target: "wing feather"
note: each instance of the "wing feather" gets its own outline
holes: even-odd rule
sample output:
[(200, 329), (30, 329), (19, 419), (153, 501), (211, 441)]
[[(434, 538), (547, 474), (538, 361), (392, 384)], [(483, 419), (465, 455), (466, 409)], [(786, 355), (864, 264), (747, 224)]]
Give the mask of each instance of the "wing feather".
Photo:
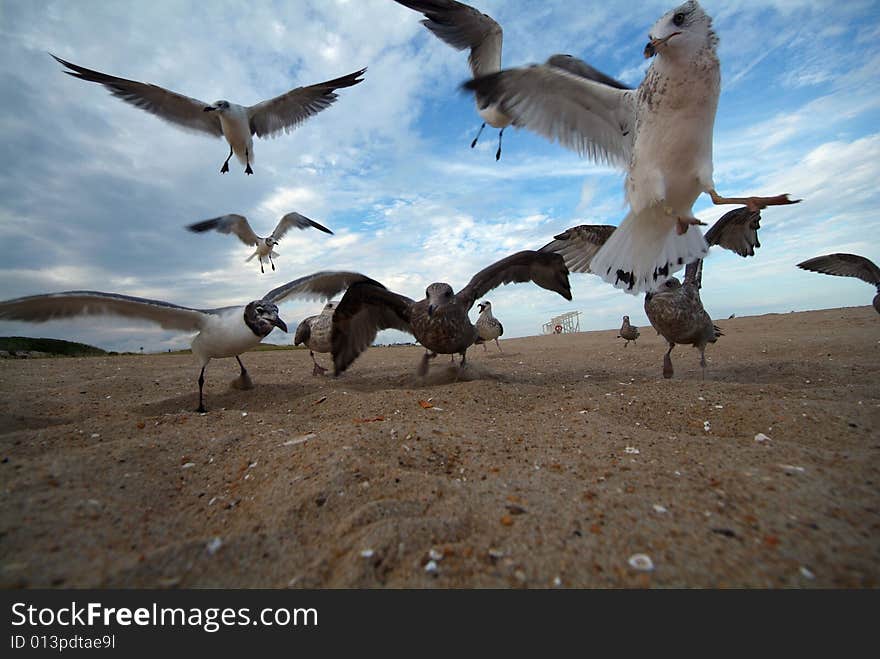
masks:
[(880, 268), (867, 258), (859, 255), (844, 253), (836, 253), (812, 258), (797, 265), (800, 268), (830, 275), (855, 277), (880, 288)]
[(570, 272), (590, 272), (590, 265), (593, 258), (613, 233), (616, 227), (609, 225), (580, 225), (568, 229), (555, 237), (552, 241), (538, 251), (558, 253), (562, 256)]
[(725, 214), (705, 233), (704, 237), (708, 245), (717, 245), (734, 252), (743, 257), (753, 256), (755, 249), (760, 247), (758, 236), (761, 216), (759, 211), (751, 211), (746, 206), (732, 210)]
[(296, 212), (291, 212), (282, 217), (272, 234), (272, 236), (276, 241), (281, 239), (291, 228), (303, 229), (314, 228), (332, 235), (332, 231), (320, 224)]
[(262, 299), (277, 304), (289, 297), (293, 297), (309, 299), (331, 299), (339, 293), (357, 282), (368, 282), (378, 287), (384, 288), (380, 283), (360, 273), (343, 271), (324, 271), (308, 275), (289, 282), (270, 291)]
[(186, 226), (191, 231), (199, 233), (212, 230), (225, 234), (235, 234), (245, 245), (256, 246), (259, 242), (260, 238), (253, 230), (246, 217), (236, 214), (229, 214), (219, 217), (210, 219)]

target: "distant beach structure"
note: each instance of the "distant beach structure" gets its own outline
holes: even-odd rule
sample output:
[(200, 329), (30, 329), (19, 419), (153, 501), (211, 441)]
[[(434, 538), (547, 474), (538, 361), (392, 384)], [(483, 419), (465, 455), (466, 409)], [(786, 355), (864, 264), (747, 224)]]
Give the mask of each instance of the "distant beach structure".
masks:
[(542, 330), (543, 334), (580, 332), (579, 317), (581, 313), (580, 311), (569, 312), (552, 318), (542, 326)]

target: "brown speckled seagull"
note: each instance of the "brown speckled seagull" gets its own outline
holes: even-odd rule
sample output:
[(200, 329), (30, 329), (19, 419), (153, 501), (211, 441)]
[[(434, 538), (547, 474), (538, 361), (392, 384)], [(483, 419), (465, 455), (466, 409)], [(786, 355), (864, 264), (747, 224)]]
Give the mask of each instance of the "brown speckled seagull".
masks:
[(326, 303), (320, 314), (305, 318), (297, 327), (294, 339), (294, 346), (303, 344), (308, 347), (314, 364), (313, 371), (313, 376), (324, 375), (326, 369), (320, 366), (315, 357), (314, 353), (330, 353), (332, 348), (331, 339), (332, 322), (333, 314), (338, 302), (331, 301)]
[(622, 338), (625, 339), (625, 347), (627, 347), (630, 341), (634, 342), (639, 338), (640, 334), (638, 327), (631, 325), (629, 316), (625, 315), (623, 318), (622, 325), (619, 331), (618, 338)]
[(499, 338), (503, 333), (503, 325), (492, 313), (492, 307), (491, 302), (486, 301), (478, 305), (480, 313), (475, 324), (478, 335), (477, 344), (482, 344), (485, 352), (487, 351), (486, 342), (494, 340), (498, 348), (499, 352), (503, 352), (500, 345)]
[(797, 265), (799, 268), (830, 275), (856, 277), (872, 285), (877, 289), (877, 293), (873, 299), (873, 307), (880, 314), (880, 268), (870, 260), (865, 257), (853, 254), (843, 253), (835, 253), (812, 258)]
[(422, 377), (428, 372), (429, 360), (440, 354), (461, 354), (461, 368), (465, 366), (466, 350), (477, 341), (478, 334), (468, 315), (475, 301), (499, 285), (531, 281), (541, 287), (558, 293), (567, 300), (571, 299), (568, 272), (561, 255), (531, 251), (521, 251), (498, 261), (477, 273), (466, 286), (456, 294), (448, 283), (433, 283), (427, 287), (425, 300), (417, 301), (374, 285), (360, 284), (351, 287), (342, 298), (333, 316), (332, 346), (335, 374), (339, 375), (372, 343), (379, 330), (392, 328), (412, 334), (427, 350), (417, 371)]

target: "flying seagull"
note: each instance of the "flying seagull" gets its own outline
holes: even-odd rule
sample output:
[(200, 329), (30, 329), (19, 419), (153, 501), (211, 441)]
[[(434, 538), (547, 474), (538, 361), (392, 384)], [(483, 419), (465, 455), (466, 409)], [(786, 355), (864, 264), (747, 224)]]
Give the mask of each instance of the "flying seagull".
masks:
[[(469, 63), (474, 79), (500, 71), (503, 35), (502, 28), (493, 18), (466, 4), (452, 0), (395, 0), (400, 4), (423, 14), (422, 24), (440, 39), (457, 50), (470, 49)], [(476, 97), (477, 110), (484, 121), (470, 147), (475, 147), (480, 136), (487, 123), (493, 127), (500, 129), (496, 154), (496, 162), (501, 156), (501, 145), (504, 129), (513, 122), (512, 117), (505, 114), (497, 104), (490, 101), (478, 93)], [(627, 89), (625, 85), (596, 70), (585, 62), (566, 54), (557, 54), (548, 59), (545, 65), (562, 68), (576, 75), (621, 89)]]
[(767, 206), (797, 203), (786, 196), (729, 198), (717, 194), (713, 180), (712, 135), (720, 88), (720, 68), (716, 50), (718, 40), (712, 28), (712, 21), (696, 1), (691, 0), (664, 14), (651, 29), (644, 56), (656, 58), (636, 90), (617, 89), (546, 64), (497, 72), (463, 83), (483, 101), (496, 107), (514, 122), (593, 160), (618, 166), (626, 172), (625, 193), (630, 210), (614, 235), (592, 259), (593, 271), (610, 283), (633, 294), (659, 287), (669, 275), (705, 255), (709, 247), (699, 231), (688, 228), (702, 223), (693, 216), (692, 206), (701, 192), (707, 192), (715, 204), (745, 204), (755, 212)]
[[(704, 378), (706, 364), (704, 354), (706, 344), (715, 342), (721, 333), (704, 309), (699, 294), (702, 272), (702, 258), (687, 266), (683, 283), (675, 277), (669, 278), (655, 290), (647, 292), (645, 298), (645, 310), (652, 325), (667, 341), (669, 349), (664, 358), (663, 375), (668, 378), (674, 375), (670, 353), (676, 344), (691, 344), (700, 350)], [(604, 244), (608, 242), (617, 231), (616, 227), (608, 225), (583, 225), (567, 229), (539, 251), (557, 253), (562, 256), (571, 272), (591, 272), (593, 260)], [(754, 255), (754, 250), (759, 247), (760, 212), (741, 206), (725, 214), (707, 231), (705, 238), (710, 246), (717, 245), (745, 257)]]
[(799, 268), (830, 275), (856, 277), (876, 287), (878, 292), (873, 299), (873, 307), (880, 314), (880, 268), (867, 258), (859, 255), (844, 253), (836, 253), (812, 258), (797, 265)]
[(622, 338), (625, 339), (625, 347), (627, 347), (630, 341), (634, 342), (639, 338), (640, 334), (639, 328), (630, 324), (630, 319), (628, 315), (623, 315), (622, 325), (619, 331), (618, 338)]
[(427, 287), (425, 300), (416, 301), (372, 284), (356, 284), (349, 288), (334, 312), (332, 335), (332, 351), (336, 376), (342, 373), (373, 341), (379, 330), (392, 328), (412, 334), (427, 350), (417, 372), (422, 376), (427, 373), (429, 360), (440, 354), (461, 354), (461, 368), (465, 365), (466, 351), (478, 338), (477, 329), (470, 321), (468, 313), (477, 299), (502, 284), (532, 281), (541, 287), (558, 293), (567, 300), (571, 299), (568, 272), (561, 256), (530, 251), (521, 251), (498, 261), (477, 273), (456, 295), (448, 283), (433, 283)]
[(31, 296), (0, 302), (0, 320), (39, 322), (82, 316), (121, 316), (155, 323), (164, 328), (198, 333), (192, 341), (191, 348), (201, 368), (198, 380), (199, 392), (198, 412), (206, 412), (203, 391), (205, 369), (211, 358), (236, 357), (242, 372), (234, 384), (243, 390), (254, 387), (239, 355), (255, 347), (276, 327), (287, 333), (288, 327), (278, 314), (278, 303), (289, 297), (329, 299), (355, 282), (372, 280), (353, 272), (320, 272), (294, 280), (272, 290), (260, 299), (243, 305), (214, 309), (198, 309), (181, 306), (167, 302), (111, 293), (92, 291), (71, 291)]
[(313, 376), (322, 375), (326, 372), (325, 368), (321, 367), (316, 360), (314, 353), (330, 353), (332, 349), (331, 337), (333, 313), (339, 302), (330, 301), (326, 303), (320, 314), (308, 317), (301, 321), (295, 332), (294, 346), (303, 344), (308, 347), (314, 364), (313, 371)]
[(478, 305), (480, 312), (479, 316), (475, 325), (477, 330), (478, 336), (476, 343), (483, 344), (484, 351), (487, 351), (486, 342), (494, 340), (498, 348), (499, 352), (503, 352), (498, 339), (503, 333), (503, 326), (499, 320), (492, 315), (492, 307), (491, 302), (486, 301)]
[(101, 84), (118, 98), (185, 129), (225, 138), (231, 149), (220, 171), (225, 174), (229, 169), (228, 164), (233, 152), (244, 166), (246, 175), (254, 174), (250, 164), (254, 161), (252, 137), (274, 137), (283, 132), (290, 133), (305, 120), (330, 106), (337, 98), (336, 89), (352, 86), (361, 82), (365, 68), (345, 76), (305, 87), (298, 87), (276, 97), (250, 106), (243, 106), (221, 99), (212, 104), (176, 93), (155, 85), (116, 77), (73, 64), (50, 53), (54, 59), (68, 69), (65, 73), (74, 77)]
[(332, 231), (320, 224), (296, 212), (292, 212), (283, 216), (270, 236), (266, 237), (259, 237), (253, 230), (245, 216), (234, 214), (230, 214), (192, 224), (186, 227), (191, 231), (199, 233), (211, 230), (226, 234), (235, 234), (244, 244), (256, 247), (256, 251), (245, 261), (247, 262), (258, 256), (262, 273), (264, 272), (263, 261), (264, 257), (268, 258), (273, 271), (275, 268), (273, 257), (280, 256), (273, 249), (288, 230), (294, 227), (300, 229), (314, 228), (332, 235)]

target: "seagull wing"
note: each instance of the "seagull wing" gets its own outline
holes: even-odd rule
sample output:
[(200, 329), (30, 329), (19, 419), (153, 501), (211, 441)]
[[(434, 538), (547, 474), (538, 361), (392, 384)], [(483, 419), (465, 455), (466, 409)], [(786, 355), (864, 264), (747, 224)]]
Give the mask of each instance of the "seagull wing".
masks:
[(320, 224), (296, 212), (291, 212), (282, 217), (271, 236), (277, 241), (281, 239), (289, 229), (294, 228), (300, 229), (315, 228), (319, 230), (332, 235), (332, 231)]
[(505, 70), (465, 82), (462, 87), (475, 92), (485, 103), (498, 105), (503, 113), (512, 118), (514, 125), (525, 127), (584, 156), (598, 162), (605, 162), (624, 168), (630, 166), (635, 130), (635, 91), (621, 89), (583, 78), (556, 67), (545, 64)]
[(260, 238), (253, 230), (245, 216), (235, 214), (229, 214), (219, 217), (210, 219), (186, 226), (191, 231), (199, 233), (211, 230), (226, 234), (235, 234), (241, 241), (247, 245), (255, 246), (259, 243)]
[(421, 23), (440, 39), (457, 50), (470, 49), (469, 62), (474, 78), (499, 71), (501, 67), (503, 32), (501, 27), (494, 19), (471, 6), (452, 0), (396, 0), (401, 4), (422, 13), (427, 18)]
[(812, 258), (797, 265), (801, 268), (830, 275), (855, 277), (880, 288), (880, 268), (870, 260), (862, 256), (844, 253), (836, 253)]
[(365, 68), (348, 75), (332, 80), (305, 87), (298, 87), (281, 95), (247, 108), (250, 124), (251, 133), (260, 137), (275, 136), (281, 132), (290, 132), (307, 119), (330, 106), (337, 98), (334, 89), (353, 86), (363, 81), (361, 77), (367, 69)]
[(759, 248), (758, 232), (761, 216), (759, 211), (751, 211), (746, 206), (727, 212), (703, 235), (708, 245), (717, 245), (734, 252), (743, 257), (754, 256), (754, 249)]
[(596, 82), (619, 89), (625, 90), (631, 88), (626, 85), (596, 69), (581, 59), (565, 54), (554, 54), (544, 63), (548, 66), (562, 69), (582, 78)]
[(570, 272), (590, 272), (590, 265), (593, 258), (609, 238), (616, 228), (611, 225), (580, 225), (569, 229), (554, 237), (555, 239), (540, 249), (541, 252), (555, 252), (562, 256)]
[(52, 55), (55, 60), (70, 70), (64, 73), (85, 80), (102, 84), (115, 96), (126, 102), (183, 128), (219, 137), (223, 135), (219, 116), (215, 113), (204, 112), (204, 108), (211, 104), (200, 100), (185, 96), (158, 86), (117, 77), (82, 67)]
[(277, 304), (289, 297), (312, 299), (331, 299), (340, 292), (358, 282), (368, 282), (380, 288), (384, 288), (380, 283), (360, 273), (343, 271), (324, 271), (311, 274), (289, 282), (268, 292), (262, 299)]
[(294, 338), (294, 346), (302, 344), (307, 344), (310, 338), (311, 322), (319, 316), (310, 316), (301, 321), (296, 330)]
[(545, 289), (557, 292), (565, 298), (571, 301), (571, 295), (567, 269), (561, 255), (534, 251), (522, 251), (502, 259), (478, 272), (471, 280), (456, 296), (456, 301), (463, 305), (466, 311), (470, 310), (476, 300), (502, 284), (527, 282), (531, 281)]
[(14, 320), (32, 322), (43, 322), (80, 316), (103, 315), (114, 315), (153, 322), (166, 329), (189, 331), (199, 331), (210, 312), (176, 305), (166, 302), (111, 293), (91, 291), (70, 291), (31, 296), (0, 302), (0, 320)]
[(333, 361), (336, 375), (341, 373), (365, 350), (371, 345), (379, 331), (385, 329), (395, 329), (412, 334), (410, 322), (410, 310), (415, 301), (371, 283), (357, 283), (350, 287), (334, 311), (331, 336)]

